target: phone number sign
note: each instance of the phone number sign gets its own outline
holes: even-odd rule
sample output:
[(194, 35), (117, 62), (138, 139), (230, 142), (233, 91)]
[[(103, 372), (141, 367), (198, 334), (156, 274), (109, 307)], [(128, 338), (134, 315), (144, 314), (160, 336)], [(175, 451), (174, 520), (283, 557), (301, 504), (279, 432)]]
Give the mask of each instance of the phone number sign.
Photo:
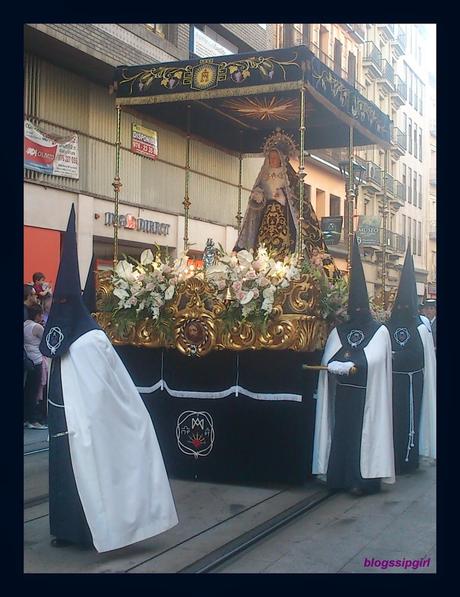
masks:
[(158, 159), (158, 133), (134, 123), (132, 125), (131, 150), (132, 152), (151, 159)]

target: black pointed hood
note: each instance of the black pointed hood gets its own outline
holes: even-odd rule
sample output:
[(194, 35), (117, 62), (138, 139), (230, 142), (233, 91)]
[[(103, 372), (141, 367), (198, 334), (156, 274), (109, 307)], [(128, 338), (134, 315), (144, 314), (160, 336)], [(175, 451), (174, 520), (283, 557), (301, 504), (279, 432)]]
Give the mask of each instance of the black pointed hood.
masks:
[(415, 273), (413, 259), (410, 249), (410, 244), (408, 244), (406, 252), (398, 289), (395, 301), (392, 309), (391, 320), (405, 321), (408, 323), (412, 322), (418, 318), (418, 299), (417, 294)]
[(372, 317), (370, 311), (368, 293), (363, 268), (359, 251), (359, 246), (357, 242), (356, 236), (354, 236), (351, 264), (351, 274), (349, 284), (348, 313), (350, 320), (359, 319), (367, 319)]
[(61, 356), (66, 353), (72, 343), (79, 337), (92, 329), (100, 329), (91, 316), (82, 300), (78, 261), (75, 221), (75, 212), (74, 205), (72, 205), (67, 227), (64, 237), (60, 263), (55, 286), (51, 308), (40, 346), (40, 350), (43, 355), (49, 357)]
[(90, 313), (94, 313), (96, 310), (96, 281), (95, 277), (96, 265), (96, 260), (94, 255), (93, 255), (87, 277), (82, 297), (84, 303)]

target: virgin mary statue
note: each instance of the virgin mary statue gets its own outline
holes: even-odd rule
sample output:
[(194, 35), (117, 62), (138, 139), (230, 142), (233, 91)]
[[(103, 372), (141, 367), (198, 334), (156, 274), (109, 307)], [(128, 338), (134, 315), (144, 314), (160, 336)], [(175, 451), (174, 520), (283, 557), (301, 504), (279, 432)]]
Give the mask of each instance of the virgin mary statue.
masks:
[[(295, 154), (295, 144), (286, 134), (276, 131), (267, 141), (264, 147), (265, 159), (250, 195), (247, 207), (235, 248), (236, 251), (244, 249), (257, 251), (263, 244), (272, 258), (281, 260), (296, 250), (296, 243), (299, 227), (299, 179), (289, 161), (289, 156)], [(318, 220), (309, 200), (304, 201), (303, 225), (304, 253), (308, 258), (315, 250), (327, 254), (327, 248), (323, 239)]]

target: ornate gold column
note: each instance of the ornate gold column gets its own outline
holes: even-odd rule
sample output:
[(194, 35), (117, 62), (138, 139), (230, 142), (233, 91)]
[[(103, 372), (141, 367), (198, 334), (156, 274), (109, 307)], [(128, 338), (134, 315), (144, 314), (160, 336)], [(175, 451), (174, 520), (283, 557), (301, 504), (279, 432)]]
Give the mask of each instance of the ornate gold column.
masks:
[(384, 159), (383, 187), (382, 224), (383, 224), (382, 235), (382, 300), (381, 305), (385, 310), (386, 306), (386, 256), (387, 234), (387, 180), (388, 158), (388, 150), (385, 150)]
[(236, 218), (237, 222), (238, 234), (239, 234), (241, 229), (242, 213), (241, 207), (242, 191), (242, 163), (241, 140), (242, 132), (240, 129), (240, 141), (239, 164), (239, 171), (238, 194), (238, 203), (237, 214)]
[(191, 204), (189, 197), (189, 189), (190, 167), (190, 149), (191, 137), (190, 133), (191, 115), (191, 105), (187, 104), (187, 130), (186, 153), (185, 178), (185, 189), (183, 205), (184, 207), (184, 216), (185, 220), (184, 225), (184, 251), (188, 251), (189, 237), (189, 208)]
[(349, 139), (348, 174), (348, 182), (346, 182), (346, 195), (347, 205), (346, 214), (348, 225), (348, 275), (350, 276), (352, 267), (351, 260), (352, 256), (354, 227), (353, 222), (354, 206), (355, 196), (354, 179), (353, 156), (353, 127), (349, 126)]
[(299, 152), (300, 150), (299, 161), (299, 169), (298, 173), (299, 181), (299, 220), (296, 251), (298, 259), (302, 261), (304, 257), (303, 242), (303, 222), (304, 218), (303, 214), (304, 200), (304, 179), (306, 175), (304, 167), (305, 163), (304, 147), (305, 141), (305, 87), (300, 88), (300, 125), (299, 129), (300, 135)]
[(116, 145), (116, 152), (115, 175), (112, 185), (114, 188), (115, 201), (114, 216), (114, 254), (113, 261), (114, 267), (118, 264), (118, 239), (119, 217), (119, 193), (122, 186), (119, 175), (120, 169), (121, 134), (121, 105), (116, 105), (117, 113)]

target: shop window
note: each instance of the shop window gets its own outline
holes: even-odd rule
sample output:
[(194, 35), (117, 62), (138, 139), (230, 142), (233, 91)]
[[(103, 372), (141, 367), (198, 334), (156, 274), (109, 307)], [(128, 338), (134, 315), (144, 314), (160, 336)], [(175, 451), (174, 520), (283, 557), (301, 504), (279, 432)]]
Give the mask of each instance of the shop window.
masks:
[(340, 209), (341, 201), (340, 197), (331, 194), (330, 197), (330, 216), (340, 216)]

